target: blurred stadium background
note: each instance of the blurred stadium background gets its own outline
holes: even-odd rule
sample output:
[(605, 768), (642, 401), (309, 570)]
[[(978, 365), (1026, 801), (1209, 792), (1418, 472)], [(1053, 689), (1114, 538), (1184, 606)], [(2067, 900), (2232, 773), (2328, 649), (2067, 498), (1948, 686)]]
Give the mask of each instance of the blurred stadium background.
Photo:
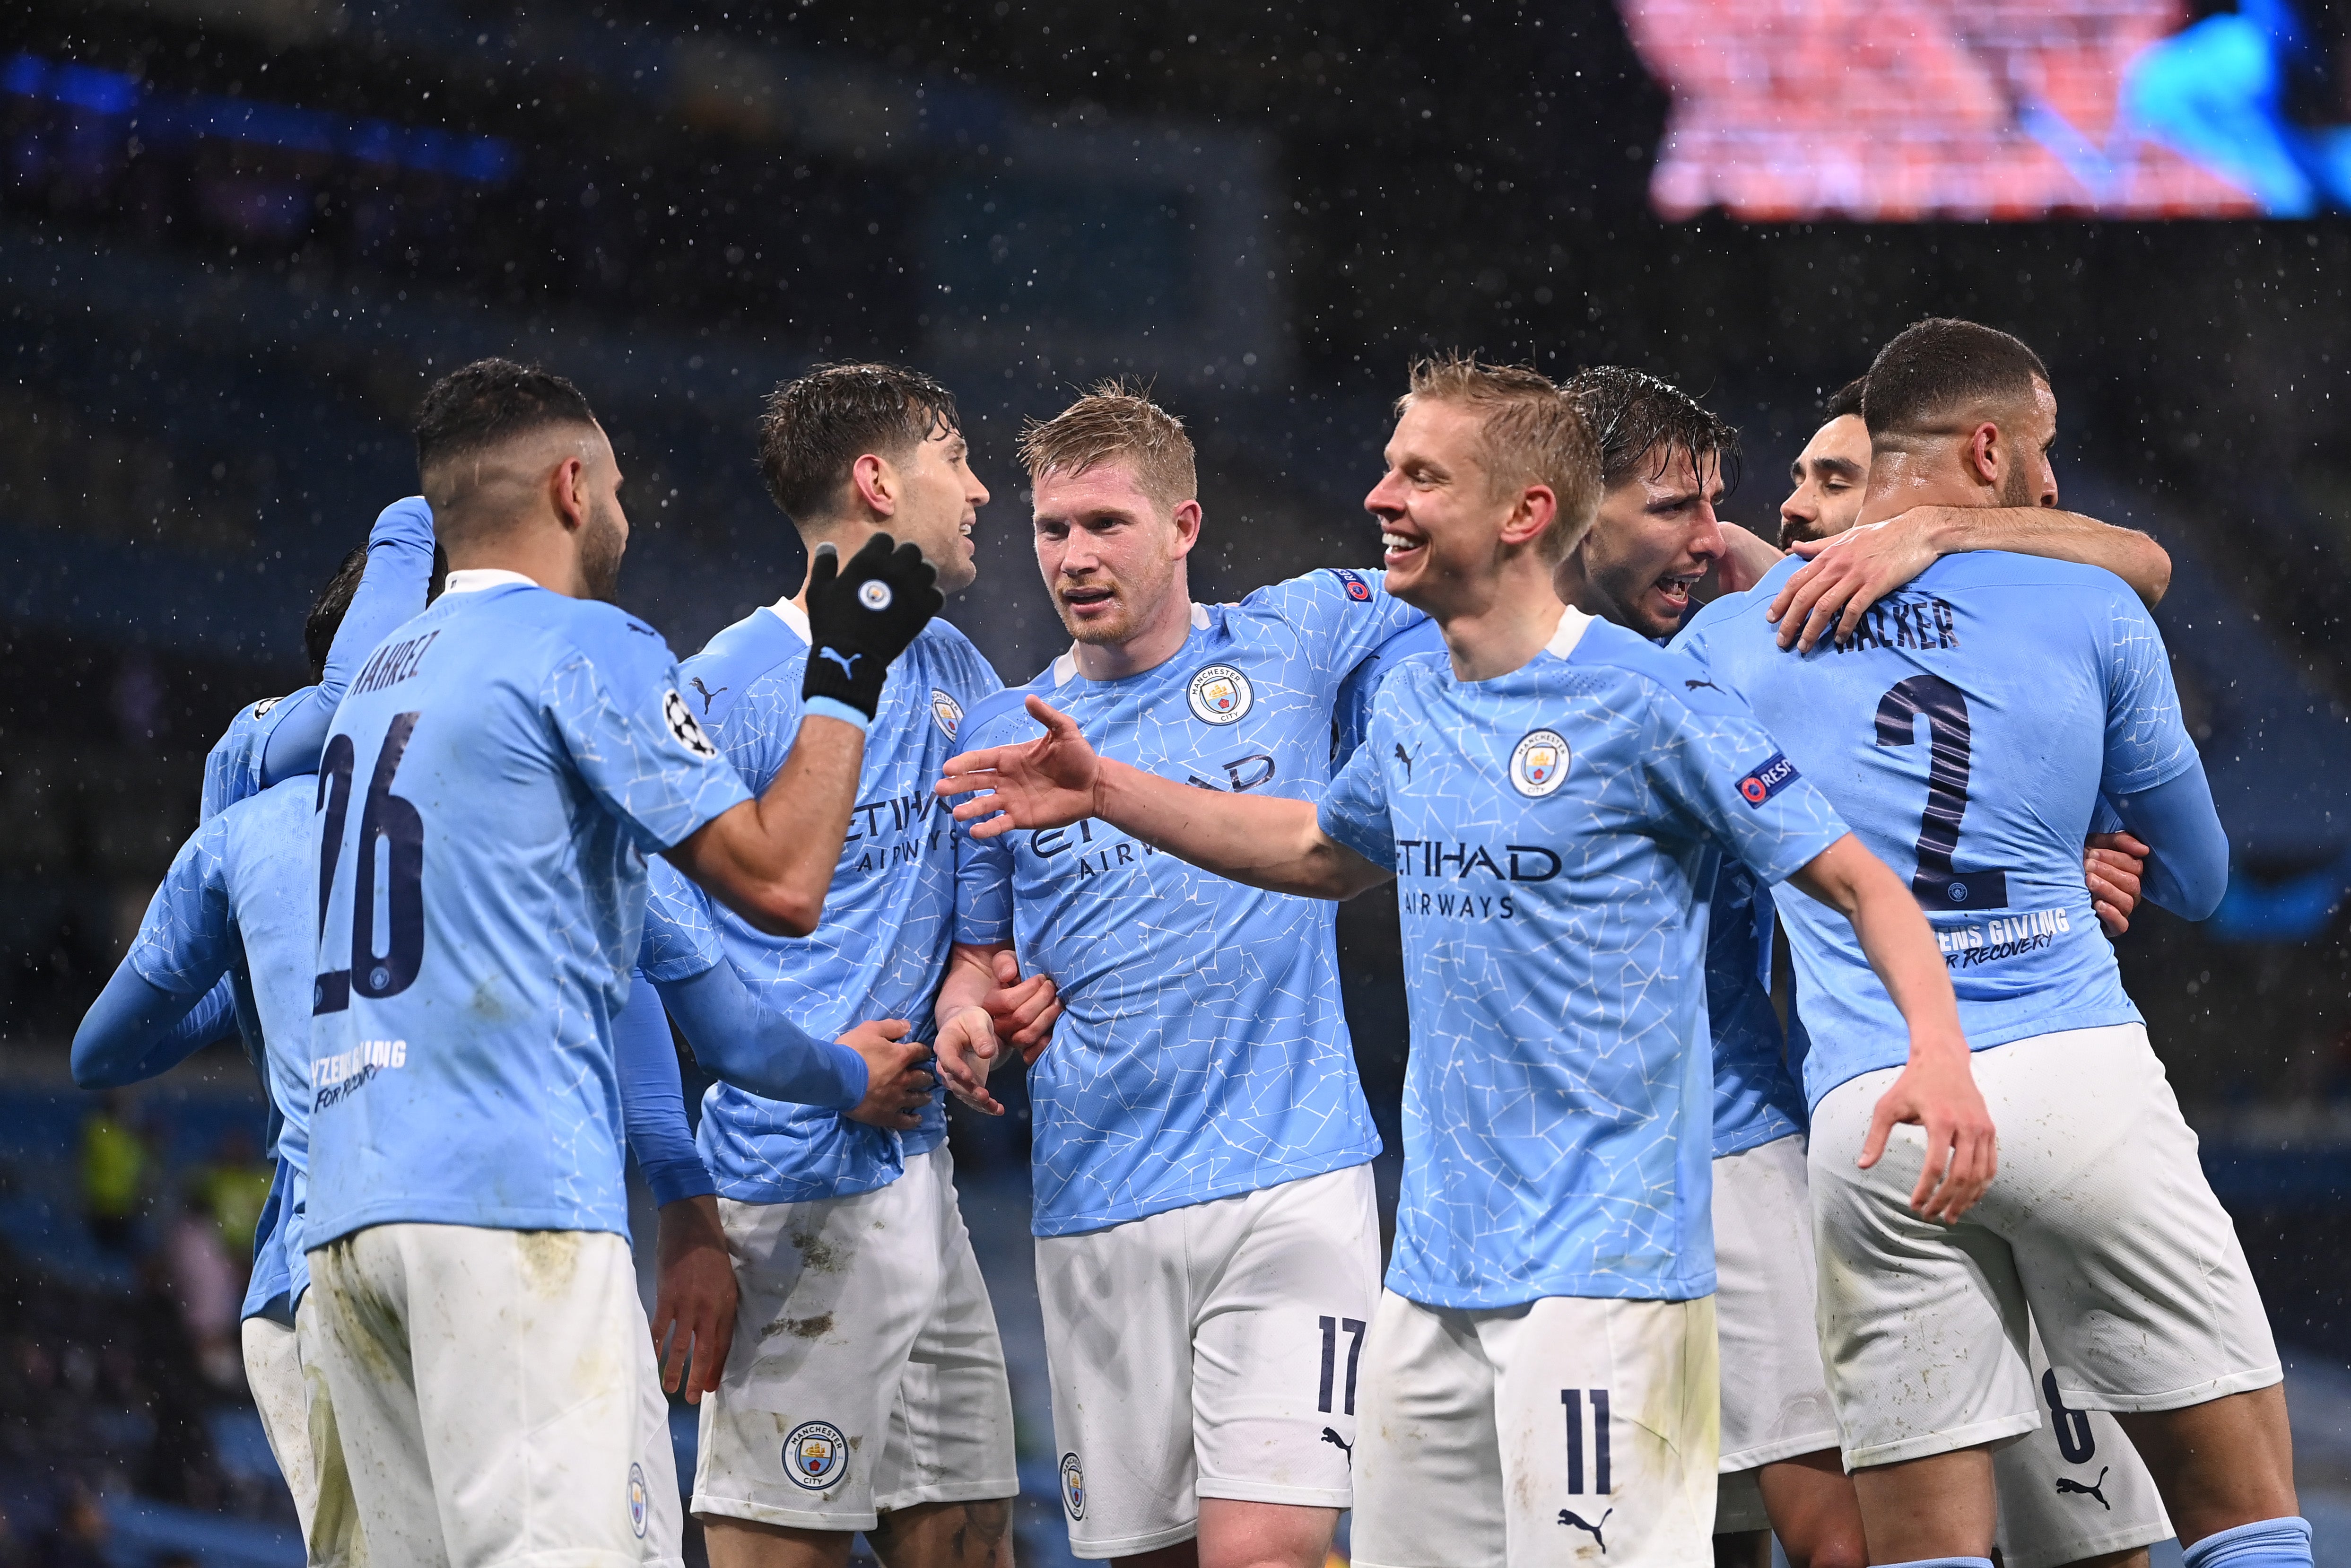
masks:
[[(1668, 374), (1741, 422), (1748, 449), (1729, 514), (1766, 534), (1816, 402), (1917, 316), (1963, 313), (2019, 331), (2058, 376), (2066, 504), (2154, 533), (2176, 562), (2161, 619), (2238, 857), (2228, 902), (2200, 928), (2147, 910), (2119, 947), (2295, 1363), (2298, 1448), (2325, 1563), (2351, 1485), (2351, 1230), (2344, 1208), (2351, 1156), (2351, 9), (2341, 0), (1665, 1), (1097, 7), (1051, 0), (756, 1), (19, 0), (0, 26), (0, 1565), (294, 1564), (300, 1553), (230, 1345), (256, 1181), (258, 1092), (234, 1047), (217, 1046), (156, 1086), (101, 1102), (70, 1088), (64, 1049), (194, 816), (201, 757), (235, 706), (301, 683), (300, 617), (331, 565), (413, 480), (405, 421), (430, 378), (488, 351), (537, 359), (575, 378), (606, 416), (632, 477), (625, 599), (683, 650), (796, 583), (802, 566), (749, 461), (757, 394), (818, 358), (890, 356), (931, 368), (959, 392), (983, 479), (981, 583), (948, 611), (1014, 680), (1061, 643), (1029, 564), (1014, 434), (1099, 375), (1146, 375), (1201, 443), (1207, 598), (1374, 550), (1361, 503), (1407, 357), (1454, 345), (1557, 371), (1614, 361)], [(1025, 1228), (1025, 1136), (1016, 1117), (956, 1132), (972, 1220), (995, 1279), (1038, 1499), (1022, 1517), (1025, 1561), (1061, 1561)], [(1343, 920), (1358, 1051), (1392, 1143), (1404, 1039), (1393, 910), (1373, 896)]]

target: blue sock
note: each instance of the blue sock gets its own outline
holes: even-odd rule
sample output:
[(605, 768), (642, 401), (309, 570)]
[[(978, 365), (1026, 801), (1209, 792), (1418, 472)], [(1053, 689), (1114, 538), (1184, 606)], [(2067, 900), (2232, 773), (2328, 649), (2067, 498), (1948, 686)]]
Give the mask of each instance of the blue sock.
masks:
[(1898, 1564), (1887, 1565), (1887, 1568), (1992, 1568), (1990, 1558), (1954, 1556), (1918, 1560)]
[(2242, 1524), (2208, 1536), (2185, 1551), (2186, 1568), (2309, 1568), (2313, 1562), (2311, 1525), (2298, 1515)]

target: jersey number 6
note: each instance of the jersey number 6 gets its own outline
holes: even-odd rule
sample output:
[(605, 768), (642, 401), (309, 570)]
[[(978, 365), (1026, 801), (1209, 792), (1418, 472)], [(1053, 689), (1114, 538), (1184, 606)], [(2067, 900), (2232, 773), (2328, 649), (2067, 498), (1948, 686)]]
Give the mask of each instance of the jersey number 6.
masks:
[(1914, 895), (1925, 909), (1945, 911), (2004, 908), (2009, 903), (2003, 870), (1959, 873), (1953, 864), (1968, 800), (1971, 765), (1971, 724), (1964, 693), (1940, 677), (1922, 674), (1897, 684), (1882, 696), (1876, 714), (1876, 745), (1907, 747), (1915, 743), (1914, 722), (1922, 715), (1927, 718), (1930, 750), (1927, 800), (1916, 845), (1917, 870), (1912, 881)]
[[(423, 956), (424, 936), (421, 879), (423, 831), (421, 815), (412, 802), (392, 792), (392, 784), (421, 713), (408, 712), (394, 716), (381, 747), (362, 807), (351, 904), (350, 967), (319, 973), (314, 983), (314, 1016), (345, 1010), (354, 989), (362, 998), (380, 999), (398, 994), (414, 981)], [(355, 749), (348, 734), (331, 738), (320, 763), (319, 805), (326, 813), (320, 854), (319, 911), (322, 943), (336, 868), (341, 851), (355, 769)], [(374, 952), (379, 840), (388, 848), (385, 901), (389, 926), (387, 950), (381, 957)]]

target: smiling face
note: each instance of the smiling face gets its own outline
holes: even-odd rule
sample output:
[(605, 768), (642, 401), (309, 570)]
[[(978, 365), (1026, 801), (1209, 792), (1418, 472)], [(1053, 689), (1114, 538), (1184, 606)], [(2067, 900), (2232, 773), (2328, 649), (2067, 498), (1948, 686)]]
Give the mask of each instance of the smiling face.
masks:
[(1604, 489), (1595, 520), (1573, 558), (1582, 567), (1585, 608), (1654, 640), (1673, 635), (1690, 606), (1690, 590), (1726, 549), (1716, 509), (1724, 493), (1719, 458), (1695, 464), (1687, 449), (1675, 445), (1661, 463), (1656, 451), (1645, 455), (1625, 476)]
[(1870, 443), (1866, 426), (1858, 414), (1844, 414), (1823, 423), (1791, 467), (1793, 490), (1780, 507), (1780, 546), (1784, 550), (1797, 541), (1823, 539), (1851, 529), (1859, 519), (1870, 460)]
[(1033, 495), (1035, 544), (1040, 572), (1064, 625), (1077, 643), (1119, 646), (1189, 612), (1189, 591), (1183, 563), (1198, 538), (1200, 509), (1193, 499), (1172, 504), (1155, 499), (1138, 483), (1132, 464), (1113, 457), (1074, 473), (1055, 467), (1035, 476)]
[(1462, 605), (1464, 589), (1490, 576), (1501, 549), (1500, 531), (1512, 516), (1519, 496), (1494, 496), (1482, 455), (1484, 416), (1458, 402), (1417, 396), (1404, 410), (1385, 450), (1386, 472), (1366, 498), (1365, 507), (1380, 522), (1387, 592), (1439, 618)]
[(971, 538), (977, 508), (988, 503), (990, 494), (968, 467), (968, 446), (961, 432), (940, 425), (893, 467), (901, 490), (896, 508), (882, 527), (901, 542), (914, 542), (938, 573), (936, 585), (945, 594), (961, 591), (976, 580), (976, 548)]

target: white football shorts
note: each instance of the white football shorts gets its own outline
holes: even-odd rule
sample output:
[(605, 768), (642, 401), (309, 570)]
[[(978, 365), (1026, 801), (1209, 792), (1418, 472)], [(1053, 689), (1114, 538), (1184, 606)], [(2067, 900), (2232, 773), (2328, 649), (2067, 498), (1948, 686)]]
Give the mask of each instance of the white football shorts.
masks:
[(678, 1568), (682, 1517), (665, 1403), (627, 1239), (615, 1234), (397, 1223), (369, 1227), (311, 1251), (312, 1284), (298, 1318), (306, 1368), (323, 1375), (342, 1463), (323, 1466), (314, 1548), (340, 1512), (354, 1516), (369, 1561), (411, 1568), (486, 1568), (534, 1557), (576, 1568)]
[(319, 1491), (318, 1472), (312, 1456), (302, 1359), (297, 1328), (258, 1315), (246, 1317), (242, 1322), (242, 1349), (246, 1373), (270, 1451), (291, 1494), (300, 1528), (308, 1541), (315, 1515)]
[(1710, 1568), (1720, 1406), (1714, 1298), (1673, 1301), (1549, 1298), (1510, 1309), (1470, 1311), (1428, 1307), (1384, 1291), (1364, 1354), (1352, 1560), (1362, 1568)]
[(2281, 1382), (2281, 1362), (2234, 1228), (2207, 1184), (2189, 1130), (2141, 1025), (2130, 1024), (2043, 1035), (1973, 1053), (1973, 1074), (1999, 1130), (1999, 1174), (1982, 1200), (1954, 1227), (1923, 1221), (1907, 1203), (1924, 1162), (1921, 1131), (1900, 1125), (1874, 1169), (1855, 1168), (1873, 1106), (1899, 1070), (1866, 1073), (1832, 1090), (1815, 1107), (1811, 1139), (1823, 1349), (1849, 1468), (1884, 1464), (1999, 1441), (2039, 1427), (2045, 1408), (2029, 1361), (2028, 1318), (2039, 1326), (2064, 1406), (2076, 1410), (2152, 1411), (2184, 1407)]
[(2000, 1509), (1996, 1542), (2005, 1568), (2051, 1568), (2170, 1539), (2174, 1532), (2150, 1473), (2111, 1413), (2072, 1409), (2061, 1398), (2036, 1328), (2029, 1347), (2035, 1385), (2041, 1389), (2044, 1418), (2030, 1434), (1996, 1450), (1993, 1458)]
[(1019, 1491), (1008, 1385), (992, 1305), (958, 1208), (950, 1155), (944, 1146), (909, 1160), (899, 1179), (871, 1193), (790, 1204), (719, 1203), (740, 1291), (737, 1333), (720, 1388), (703, 1398), (694, 1512), (806, 1530), (870, 1531), (883, 1513), (925, 1503), (1012, 1499)]
[(1136, 1554), (1194, 1538), (1201, 1497), (1333, 1509), (1348, 1508), (1365, 1338), (1378, 1295), (1379, 1230), (1371, 1166), (1358, 1166), (1161, 1213), (1085, 1234), (1037, 1239), (1037, 1272), (1047, 1343), (1062, 1507), (1074, 1554), (1089, 1560)]

